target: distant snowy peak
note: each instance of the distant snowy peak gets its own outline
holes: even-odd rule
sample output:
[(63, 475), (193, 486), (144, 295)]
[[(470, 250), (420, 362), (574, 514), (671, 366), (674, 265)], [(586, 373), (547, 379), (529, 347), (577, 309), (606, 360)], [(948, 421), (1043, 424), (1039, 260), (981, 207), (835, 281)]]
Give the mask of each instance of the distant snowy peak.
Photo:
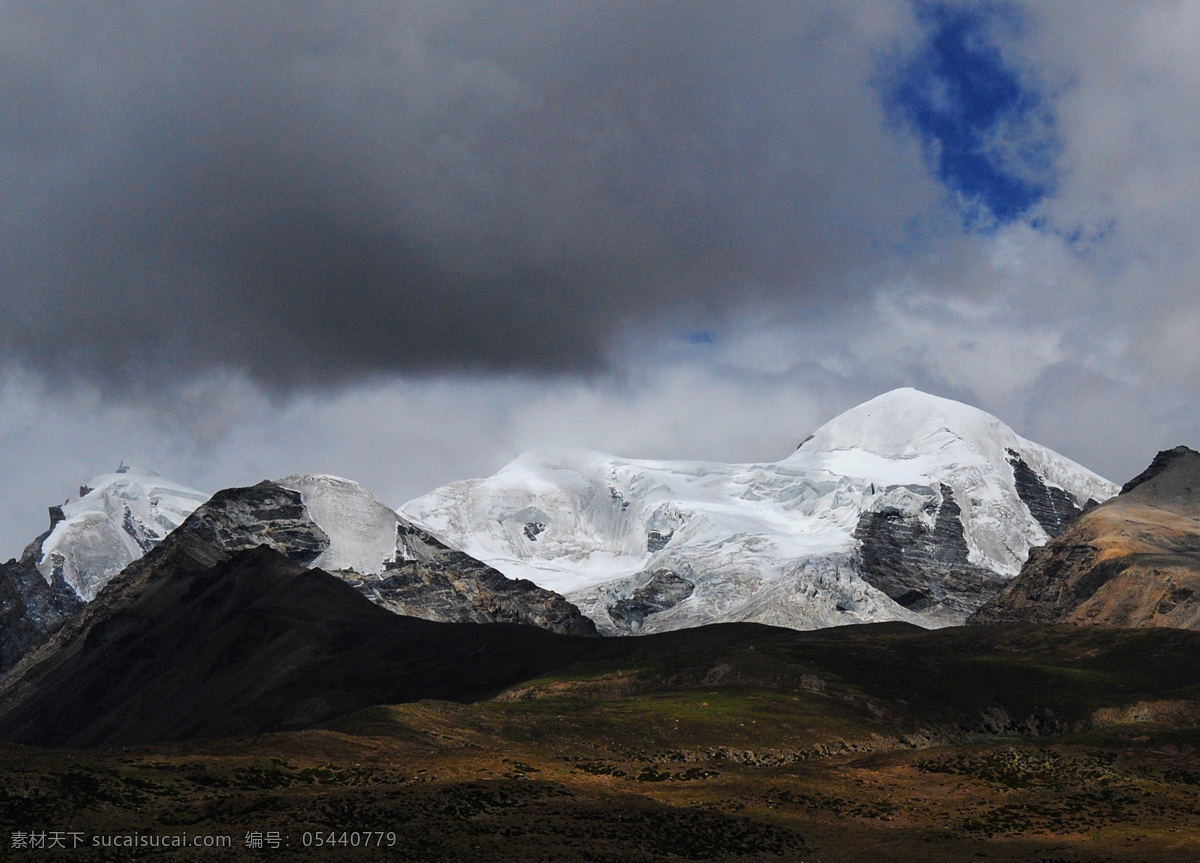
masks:
[(1119, 487), (1065, 457), (1021, 437), (993, 415), (960, 403), (907, 388), (888, 392), (842, 414), (819, 429), (782, 465), (814, 473), (825, 472), (847, 478), (857, 489), (865, 485), (872, 500), (864, 502), (863, 509), (879, 511), (894, 508), (899, 502), (887, 496), (905, 498), (902, 508), (943, 504), (947, 488), (958, 508), (971, 562), (1010, 578), (1018, 572), (1031, 546), (1042, 544), (1081, 510), (1115, 495)]
[(727, 620), (756, 620), (804, 628), (893, 618), (935, 625), (959, 622), (1018, 571), (1031, 546), (1042, 543), (1089, 502), (1113, 496), (1117, 486), (1052, 451), (1026, 440), (984, 411), (907, 388), (884, 394), (830, 421), (780, 463), (746, 465), (623, 459), (592, 452), (526, 453), (489, 478), (452, 483), (404, 505), (400, 511), (442, 535), (448, 542), (506, 573), (567, 594), (607, 632), (653, 631)]
[(90, 601), (111, 578), (159, 542), (210, 496), (206, 493), (172, 482), (154, 471), (122, 466), (116, 472), (97, 476), (81, 486), (79, 497), (51, 509), (52, 529), (42, 541), (36, 568), (51, 583), (56, 572), (84, 601)]
[(349, 570), (364, 575), (378, 574), (397, 559), (398, 514), (356, 482), (339, 477), (321, 474), (296, 474), (277, 481), (280, 486), (299, 492), (310, 517), (329, 537), (329, 547), (310, 565), (329, 571)]
[(885, 393), (841, 414), (814, 432), (800, 447), (803, 452), (859, 450), (887, 458), (908, 458), (932, 453), (959, 440), (987, 448), (1000, 445), (998, 438), (1015, 439), (1015, 434), (999, 420), (986, 412), (961, 403), (927, 394), (911, 388), (901, 388)]
[(996, 466), (1022, 459), (1044, 479), (1071, 493), (1079, 506), (1115, 495), (1118, 486), (1070, 460), (1042, 446), (1022, 438), (999, 419), (979, 409), (910, 388), (889, 391), (839, 415), (809, 436), (786, 462), (810, 466), (825, 464), (852, 475), (855, 470), (869, 480), (872, 466), (883, 464), (872, 457), (884, 460), (893, 469), (909, 460), (918, 461), (917, 469), (938, 470), (973, 462)]

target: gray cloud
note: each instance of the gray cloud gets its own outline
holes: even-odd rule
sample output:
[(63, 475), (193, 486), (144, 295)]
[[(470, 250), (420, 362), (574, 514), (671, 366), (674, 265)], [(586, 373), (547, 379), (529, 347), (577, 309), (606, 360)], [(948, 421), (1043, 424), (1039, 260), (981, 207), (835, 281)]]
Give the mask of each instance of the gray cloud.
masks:
[(935, 196), (912, 145), (882, 127), (870, 85), (871, 53), (906, 31), (905, 9), (888, 4), (811, 8), (792, 3), (530, 3), (164, 3), (139, 5), (3, 4), (3, 98), (11, 113), (3, 142), (0, 333), (10, 358), (49, 372), (127, 382), (218, 366), (241, 369), (270, 384), (337, 382), (370, 372), (489, 371), (596, 371), (622, 333), (720, 315), (747, 302), (844, 291), (843, 270), (882, 259)]

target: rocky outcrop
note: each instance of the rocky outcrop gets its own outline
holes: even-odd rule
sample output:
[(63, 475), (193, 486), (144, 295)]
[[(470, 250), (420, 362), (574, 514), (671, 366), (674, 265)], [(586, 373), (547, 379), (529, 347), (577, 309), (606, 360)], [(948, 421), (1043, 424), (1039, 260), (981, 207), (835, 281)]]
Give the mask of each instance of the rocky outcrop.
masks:
[(227, 552), (234, 552), (264, 545), (274, 549), (300, 565), (310, 565), (329, 545), (329, 537), (310, 517), (299, 493), (269, 481), (263, 481), (252, 487), (229, 488), (219, 491), (206, 503), (201, 505), (175, 532), (190, 534)]
[(397, 527), (397, 556), (378, 575), (363, 575), (347, 570), (335, 573), (373, 602), (395, 613), (444, 622), (515, 623), (531, 625), (562, 634), (593, 636), (597, 634), (595, 624), (560, 595), (525, 580), (510, 579), (491, 567), (462, 552), (450, 548), (425, 531), (401, 519)]
[(39, 571), (36, 564), (41, 555), (41, 544), (49, 534), (48, 530), (27, 546), (19, 560), (14, 559), (0, 565), (0, 674), (5, 673), (33, 648), (60, 628), (64, 622), (82, 607), (83, 603), (58, 572), (48, 582)]
[(1125, 485), (1120, 495), (1082, 515), (1047, 545), (1034, 549), (1018, 577), (968, 619), (970, 623), (1057, 622), (1122, 626), (1164, 626), (1200, 630), (1200, 454), (1183, 446), (1159, 453), (1148, 469)]
[(620, 599), (608, 607), (608, 615), (617, 627), (627, 632), (640, 631), (647, 617), (673, 607), (694, 593), (694, 584), (669, 569), (661, 568), (652, 573), (650, 579), (634, 591), (630, 597)]
[(1030, 513), (1051, 538), (1061, 533), (1065, 526), (1076, 519), (1082, 512), (1097, 505), (1096, 500), (1089, 500), (1082, 508), (1076, 505), (1074, 498), (1062, 489), (1046, 484), (1014, 449), (1006, 449), (1008, 462), (1012, 466), (1016, 491)]
[(1005, 580), (994, 571), (970, 563), (959, 507), (950, 488), (943, 483), (939, 488), (940, 502), (931, 498), (924, 513), (916, 514), (890, 508), (862, 513), (854, 535), (860, 541), (861, 577), (904, 608), (934, 618), (962, 618), (1001, 588)]
[[(1196, 451), (1181, 445), (1170, 450), (1160, 451), (1145, 470), (1124, 484), (1121, 489), (1120, 494), (1127, 494), (1139, 486), (1156, 478), (1177, 462), (1182, 460), (1184, 464), (1180, 465), (1181, 473), (1186, 474), (1188, 470), (1187, 462), (1191, 460), (1196, 455)], [(1158, 493), (1160, 497), (1164, 494), (1161, 488)]]

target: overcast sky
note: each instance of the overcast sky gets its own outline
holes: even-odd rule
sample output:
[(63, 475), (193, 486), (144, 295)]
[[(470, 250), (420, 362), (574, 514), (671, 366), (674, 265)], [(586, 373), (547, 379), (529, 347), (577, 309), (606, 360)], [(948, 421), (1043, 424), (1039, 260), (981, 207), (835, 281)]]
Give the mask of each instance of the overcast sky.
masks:
[(913, 386), (990, 410), (1019, 432), (1121, 483), (1166, 447), (1200, 441), (1200, 4), (1192, 2), (778, 2), (483, 0), (77, 3), (0, 2), (0, 558), (14, 555), (46, 525), (46, 508), (125, 459), (206, 491), (309, 470), (357, 479), (393, 506), (453, 479), (490, 474), (528, 447), (583, 446), (633, 457), (776, 461), (832, 415), (896, 386)]

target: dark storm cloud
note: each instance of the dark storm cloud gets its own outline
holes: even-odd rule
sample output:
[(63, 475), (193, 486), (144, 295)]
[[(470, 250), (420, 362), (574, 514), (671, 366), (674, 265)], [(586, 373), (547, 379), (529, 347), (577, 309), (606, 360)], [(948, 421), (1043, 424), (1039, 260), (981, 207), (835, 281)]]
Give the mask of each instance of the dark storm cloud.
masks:
[(528, 3), (6, 3), (0, 6), (0, 191), (0, 336), (10, 359), (55, 374), (124, 380), (216, 366), (239, 368), (270, 384), (334, 381), (372, 372), (457, 370), (592, 371), (627, 329), (715, 315), (758, 297), (773, 300), (818, 289), (848, 261), (885, 253), (924, 195), (921, 179), (886, 151), (869, 88), (871, 41), (891, 36), (859, 33), (864, 10), (784, 3)]

